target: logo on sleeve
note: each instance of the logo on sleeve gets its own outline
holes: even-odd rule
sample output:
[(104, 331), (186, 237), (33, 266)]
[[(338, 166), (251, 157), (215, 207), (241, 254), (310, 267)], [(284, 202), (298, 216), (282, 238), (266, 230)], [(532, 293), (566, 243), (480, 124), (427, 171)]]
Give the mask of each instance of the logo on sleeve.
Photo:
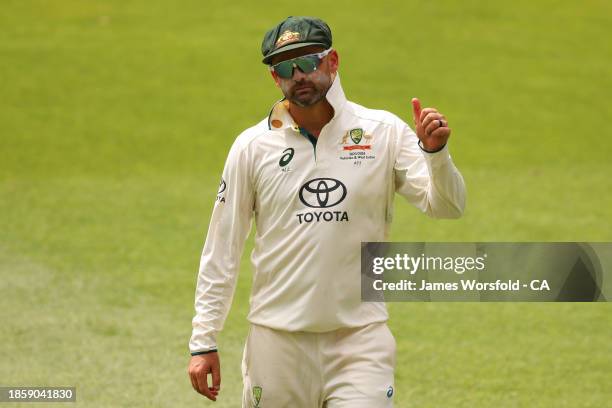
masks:
[(221, 180), (215, 201), (221, 203), (225, 203), (225, 197), (224, 197), (227, 186), (227, 185), (223, 178), (221, 178)]
[[(315, 209), (325, 209), (333, 207), (341, 203), (347, 197), (347, 188), (341, 181), (331, 178), (316, 178), (308, 181), (301, 186), (298, 195), (300, 200), (305, 206)], [(346, 211), (330, 210), (322, 211), (310, 211), (297, 214), (299, 224), (314, 222), (336, 222), (349, 221), (348, 215)]]

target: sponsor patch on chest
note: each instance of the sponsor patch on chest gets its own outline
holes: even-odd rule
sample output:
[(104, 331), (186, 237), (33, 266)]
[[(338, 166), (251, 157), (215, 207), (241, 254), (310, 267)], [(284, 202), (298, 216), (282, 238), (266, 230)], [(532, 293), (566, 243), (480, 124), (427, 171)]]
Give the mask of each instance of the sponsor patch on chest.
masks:
[(339, 210), (330, 208), (338, 205), (343, 202), (347, 195), (347, 187), (339, 180), (332, 178), (315, 178), (308, 181), (301, 186), (298, 195), (302, 204), (311, 209), (297, 214), (299, 224), (315, 222), (344, 222), (349, 220), (347, 211)]

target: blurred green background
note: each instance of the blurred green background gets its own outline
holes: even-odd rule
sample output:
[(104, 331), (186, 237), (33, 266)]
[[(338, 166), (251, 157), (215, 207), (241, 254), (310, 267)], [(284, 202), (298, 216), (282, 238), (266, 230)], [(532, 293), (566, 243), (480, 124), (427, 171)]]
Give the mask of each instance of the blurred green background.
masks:
[[(252, 270), (247, 260), (253, 241), (248, 242), (233, 307), (220, 340), (223, 380), (221, 398), (213, 405), (192, 390), (186, 372), (196, 276), (199, 258), (225, 157), (234, 138), (244, 129), (261, 120), (281, 95), (260, 60), (260, 43), (265, 31), (288, 15), (316, 15), (329, 22), (340, 58), (342, 81), (348, 98), (365, 106), (392, 111), (411, 123), (410, 99), (414, 96), (445, 113), (452, 125), (451, 152), (468, 185), (468, 207), (464, 218), (454, 221), (432, 221), (398, 198), (391, 239), (399, 241), (612, 241), (612, 138), (608, 127), (611, 117), (612, 4), (604, 1), (431, 1), (337, 1), (283, 2), (3, 0), (0, 17), (0, 385), (77, 386), (78, 407), (238, 407), (241, 393), (240, 363)], [(398, 341), (396, 407), (604, 407), (612, 400), (609, 375), (612, 370), (612, 309), (609, 304), (398, 304), (390, 304), (390, 325)]]

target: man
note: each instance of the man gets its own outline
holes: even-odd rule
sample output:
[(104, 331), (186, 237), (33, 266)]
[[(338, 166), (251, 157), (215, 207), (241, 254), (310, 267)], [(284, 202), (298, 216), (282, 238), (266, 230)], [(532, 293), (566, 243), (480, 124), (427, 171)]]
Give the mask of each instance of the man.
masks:
[(248, 319), (251, 324), (243, 356), (243, 407), (350, 408), (392, 407), (395, 342), (386, 324), (387, 314), (384, 303), (360, 302), (360, 242), (385, 240), (392, 215), (395, 191), (432, 217), (459, 218), (464, 208), (464, 181), (449, 157), (447, 141), (451, 132), (445, 117), (433, 108), (421, 109), (418, 99), (412, 100), (417, 135), (400, 119), (389, 112), (368, 109), (346, 100), (340, 81), (338, 53), (332, 48), (332, 34), (326, 23), (313, 17), (289, 17), (266, 33), (262, 46), (263, 62), (269, 65), (274, 81), (285, 96), (260, 123), (242, 133), (234, 143), (227, 158), (202, 255), (196, 294), (189, 372), (194, 389), (214, 401), (218, 397), (221, 379), (216, 337), (222, 327), (232, 299), (242, 250), (254, 215), (256, 223), (255, 246), (251, 258), (255, 269)]

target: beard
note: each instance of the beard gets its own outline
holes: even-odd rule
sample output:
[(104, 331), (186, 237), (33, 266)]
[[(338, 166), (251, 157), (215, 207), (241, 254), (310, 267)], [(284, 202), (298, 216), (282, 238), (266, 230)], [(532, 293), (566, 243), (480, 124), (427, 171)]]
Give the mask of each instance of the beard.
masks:
[(287, 99), (296, 105), (302, 107), (312, 106), (322, 100), (331, 86), (333, 81), (332, 75), (321, 70), (317, 70), (308, 75), (307, 77), (299, 81), (295, 81), (292, 79), (287, 79), (281, 80), (280, 86), (285, 97)]

